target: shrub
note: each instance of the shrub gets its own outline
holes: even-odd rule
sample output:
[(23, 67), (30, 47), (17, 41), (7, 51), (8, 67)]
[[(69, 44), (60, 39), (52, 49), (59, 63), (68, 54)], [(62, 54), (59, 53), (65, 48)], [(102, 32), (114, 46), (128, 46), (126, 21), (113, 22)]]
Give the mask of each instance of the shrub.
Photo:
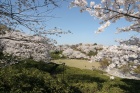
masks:
[(121, 66), (120, 71), (121, 69), (122, 73), (126, 74), (130, 72), (131, 69), (130, 68), (129, 64), (128, 64)]
[(100, 67), (103, 69), (107, 68), (108, 65), (109, 67), (110, 62), (109, 64), (109, 60), (104, 58), (100, 63)]
[(94, 56), (97, 55), (98, 52), (97, 51), (95, 52), (91, 51), (86, 55), (90, 56)]
[(62, 55), (62, 51), (54, 51), (50, 53), (51, 58), (53, 59), (57, 59), (66, 58)]
[(137, 68), (134, 69), (134, 72), (138, 74), (140, 74), (140, 65), (138, 65)]

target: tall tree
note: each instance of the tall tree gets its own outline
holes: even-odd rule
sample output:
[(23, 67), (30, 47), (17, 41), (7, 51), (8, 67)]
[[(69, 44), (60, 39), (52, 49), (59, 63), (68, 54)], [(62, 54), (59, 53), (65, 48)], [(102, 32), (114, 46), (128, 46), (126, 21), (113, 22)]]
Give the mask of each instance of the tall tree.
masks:
[[(102, 25), (98, 28), (97, 33), (103, 32), (106, 27), (110, 26), (111, 23), (115, 23), (119, 20), (121, 19), (125, 19), (127, 21), (125, 22), (130, 22), (130, 25), (126, 27), (118, 28), (118, 32), (122, 32), (133, 31), (138, 33), (139, 35), (140, 31), (140, 0), (100, 0), (102, 1), (98, 4), (95, 3), (96, 0), (91, 1), (89, 5), (88, 2), (89, 4), (88, 0), (73, 0), (70, 6), (73, 7), (79, 7), (81, 12), (85, 11), (89, 12), (90, 15), (93, 16), (101, 21), (100, 24)], [(109, 58), (109, 66), (108, 66), (106, 71), (109, 72), (113, 69), (111, 68), (117, 68), (119, 69), (121, 67), (125, 69), (126, 70), (124, 67), (128, 67), (130, 71), (128, 72), (133, 73), (134, 69), (138, 68), (140, 64), (140, 38), (138, 37), (133, 37), (128, 40), (124, 41), (119, 41), (121, 45), (119, 46), (114, 46), (106, 47), (93, 58), (93, 61), (99, 61), (105, 58)], [(120, 78), (119, 74), (118, 75)]]
[(47, 32), (46, 27), (46, 23), (49, 19), (54, 17), (54, 14), (53, 16), (52, 12), (55, 8), (59, 7), (59, 6), (62, 1), (58, 0), (0, 0), (0, 24), (2, 24), (8, 26), (8, 27), (13, 29), (18, 28), (21, 30), (23, 30), (23, 27), (28, 28), (28, 30), (33, 31), (38, 34), (38, 33), (40, 34), (44, 33), (47, 34), (51, 32)]
[[(32, 58), (35, 60), (42, 60), (46, 62), (48, 62), (49, 58), (49, 51), (52, 46), (51, 40), (44, 35), (48, 34), (60, 34), (62, 33), (62, 29), (55, 28), (50, 30), (47, 29), (47, 24), (46, 24), (49, 19), (54, 18), (53, 11), (56, 8), (58, 8), (63, 0), (62, 1), (58, 0), (0, 0), (0, 50), (1, 48), (0, 52), (2, 52), (6, 54), (11, 54), (12, 56), (16, 56), (24, 58)], [(17, 29), (24, 31), (26, 27), (27, 31), (33, 31), (34, 35), (33, 36), (22, 33), (21, 32), (16, 30)]]

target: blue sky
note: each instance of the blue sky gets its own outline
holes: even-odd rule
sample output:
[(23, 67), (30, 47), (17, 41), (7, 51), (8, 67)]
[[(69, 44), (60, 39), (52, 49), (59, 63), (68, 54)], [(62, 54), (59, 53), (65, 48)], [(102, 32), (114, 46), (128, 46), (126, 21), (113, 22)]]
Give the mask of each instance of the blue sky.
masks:
[(138, 34), (133, 32), (123, 33), (115, 34), (116, 30), (116, 27), (121, 27), (125, 26), (129, 24), (127, 21), (121, 20), (114, 24), (110, 24), (112, 25), (106, 29), (105, 30), (104, 32), (99, 34), (95, 34), (95, 32), (98, 28), (100, 26), (99, 21), (100, 20), (96, 20), (92, 17), (86, 12), (80, 13), (79, 8), (74, 8), (70, 9), (68, 8), (69, 4), (69, 2), (64, 2), (61, 6), (61, 7), (54, 10), (53, 13), (54, 15), (55, 13), (56, 18), (54, 18), (48, 21), (47, 22), (48, 26), (47, 24), (48, 29), (55, 27), (61, 28), (65, 31), (69, 30), (74, 34), (69, 34), (61, 35), (61, 37), (52, 36), (48, 36), (50, 37), (57, 40), (58, 44), (69, 44), (86, 43), (95, 43), (107, 45), (111, 45), (118, 44), (114, 41), (117, 39), (126, 39), (133, 35)]

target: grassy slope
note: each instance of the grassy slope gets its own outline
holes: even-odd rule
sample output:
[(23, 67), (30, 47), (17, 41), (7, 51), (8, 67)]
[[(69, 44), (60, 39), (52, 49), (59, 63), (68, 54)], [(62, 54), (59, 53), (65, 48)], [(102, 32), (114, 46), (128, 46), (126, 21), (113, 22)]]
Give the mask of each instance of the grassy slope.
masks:
[(32, 60), (25, 60), (17, 64), (3, 68), (0, 69), (0, 93), (47, 93), (140, 93), (140, 81), (136, 80), (131, 80), (125, 79), (115, 78), (115, 80), (110, 80), (108, 76), (103, 75), (101, 71), (95, 70), (92, 71), (90, 70), (81, 69), (67, 66), (63, 67), (63, 65), (55, 64), (54, 63), (46, 64), (42, 62), (36, 62)]
[(58, 60), (53, 60), (54, 62), (59, 64), (64, 63), (68, 66), (72, 67), (76, 67), (82, 69), (92, 69), (93, 67), (98, 68), (100, 66), (99, 62), (95, 62), (91, 63), (86, 60), (82, 60), (72, 59), (60, 59)]

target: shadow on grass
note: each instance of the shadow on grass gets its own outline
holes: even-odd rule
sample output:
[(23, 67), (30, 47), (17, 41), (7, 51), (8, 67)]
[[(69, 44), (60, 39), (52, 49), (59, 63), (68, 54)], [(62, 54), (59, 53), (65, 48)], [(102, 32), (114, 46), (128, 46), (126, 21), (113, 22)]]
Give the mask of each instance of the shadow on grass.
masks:
[(122, 79), (122, 81), (127, 85), (122, 86), (124, 85), (121, 85), (120, 88), (127, 91), (127, 93), (140, 93), (140, 80), (128, 79)]
[(59, 74), (63, 72), (64, 71), (63, 66), (63, 65), (58, 64), (51, 62), (47, 63), (43, 62), (38, 62), (31, 60), (28, 59), (27, 61), (18, 62), (20, 63), (14, 66), (18, 69), (27, 68), (27, 69), (34, 68), (38, 69), (38, 70), (50, 73), (51, 75), (55, 74)]
[(101, 83), (106, 82), (106, 80), (102, 79), (101, 78), (89, 75), (81, 74), (74, 74), (67, 77), (67, 78), (69, 82), (74, 82), (78, 83), (81, 82), (90, 83), (94, 82)]

